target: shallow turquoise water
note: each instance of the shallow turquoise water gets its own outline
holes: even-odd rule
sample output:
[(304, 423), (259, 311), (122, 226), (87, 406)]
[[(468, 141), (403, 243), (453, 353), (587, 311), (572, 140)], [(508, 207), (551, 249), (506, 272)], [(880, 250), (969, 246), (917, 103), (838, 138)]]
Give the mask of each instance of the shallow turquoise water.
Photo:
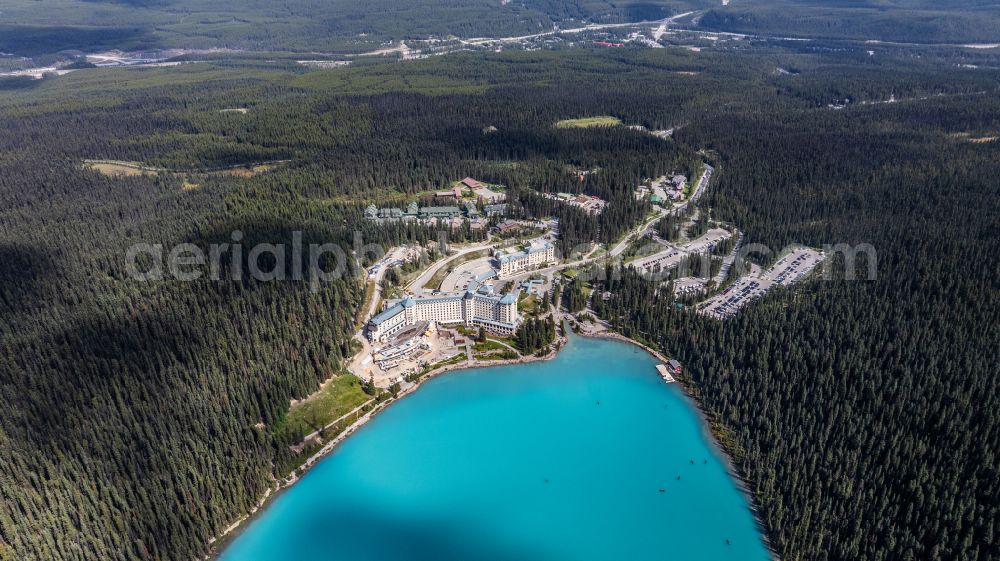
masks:
[(225, 551), (220, 561), (521, 561), (764, 560), (769, 559), (747, 505), (705, 435), (696, 413), (676, 386), (663, 384), (654, 370), (655, 358), (635, 347), (621, 342), (574, 337), (556, 360), (542, 363), (457, 372), (433, 379), (369, 423), (270, 505)]

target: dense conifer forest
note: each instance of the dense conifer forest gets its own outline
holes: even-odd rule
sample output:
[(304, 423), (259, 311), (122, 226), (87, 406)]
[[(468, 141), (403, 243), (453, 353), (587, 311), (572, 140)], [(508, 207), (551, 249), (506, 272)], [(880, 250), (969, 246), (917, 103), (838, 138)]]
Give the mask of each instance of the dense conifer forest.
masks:
[[(243, 232), (245, 244), (287, 242), (297, 230), (309, 241), (337, 243), (349, 254), (355, 239), (388, 245), (437, 239), (432, 228), (366, 223), (361, 214), (369, 202), (399, 204), (467, 175), (509, 186), (515, 213), (560, 216), (563, 246), (615, 239), (649, 211), (631, 192), (641, 180), (713, 161), (719, 177), (702, 203), (755, 241), (772, 245), (872, 242), (879, 250), (878, 281), (814, 283), (766, 298), (734, 320), (719, 324), (683, 311), (653, 285), (627, 276), (606, 286), (616, 296), (595, 308), (623, 330), (679, 356), (762, 509), (765, 530), (785, 559), (996, 559), (998, 411), (995, 375), (997, 330), (997, 142), (972, 142), (1000, 131), (997, 71), (955, 69), (967, 55), (940, 53), (931, 62), (909, 55), (872, 60), (862, 53), (799, 53), (764, 48), (748, 54), (673, 51), (472, 54), (319, 73), (221, 64), (142, 70), (88, 70), (0, 92), (0, 468), (0, 560), (189, 559), (207, 552), (209, 539), (251, 507), (289, 461), (288, 438), (276, 430), (290, 404), (341, 370), (364, 291), (357, 269), (315, 291), (295, 281), (264, 283), (239, 275), (222, 280), (135, 282), (125, 272), (125, 251), (133, 242), (207, 245)], [(631, 129), (554, 129), (559, 119), (608, 114), (651, 129), (677, 127), (674, 140), (661, 140)], [(609, 200), (606, 216), (592, 220), (538, 196), (538, 192), (587, 192)], [(132, 161), (168, 169), (154, 176), (108, 177), (84, 165), (84, 159)], [(208, 173), (225, 165), (277, 162), (261, 174)], [(567, 304), (582, 308), (582, 282), (567, 286)], [(798, 68), (795, 77), (775, 75), (775, 66)], [(826, 105), (850, 97), (843, 111)], [(892, 96), (912, 102), (880, 104)]]
[[(830, 281), (817, 278), (800, 289), (779, 291), (726, 322), (704, 319), (676, 306), (672, 294), (627, 271), (601, 285), (615, 294), (609, 302), (593, 301), (600, 315), (614, 321), (624, 334), (658, 345), (684, 361), (690, 382), (761, 506), (763, 523), (779, 554), (786, 559), (1000, 559), (995, 527), (1000, 519), (1000, 427), (997, 378), (1000, 258), (997, 254), (1000, 219), (997, 144), (960, 141), (947, 133), (997, 127), (995, 96), (862, 108), (846, 120), (838, 113), (803, 114), (778, 120), (731, 115), (706, 122), (687, 141), (710, 143), (721, 155), (719, 183), (706, 199), (718, 218), (739, 225), (750, 239), (779, 250), (787, 244), (869, 243), (877, 250), (877, 279), (867, 281), (867, 259), (858, 259), (858, 280), (846, 281), (843, 259), (835, 255)], [(754, 143), (745, 142), (745, 130), (755, 130)]]
[(0, 52), (46, 60), (64, 51), (135, 51), (171, 48), (281, 54), (294, 53), (355, 53), (376, 50), (401, 41), (451, 38), (512, 37), (580, 27), (583, 23), (612, 24), (660, 20), (670, 16), (691, 13), (678, 27), (697, 31), (746, 33), (766, 36), (865, 41), (875, 39), (924, 44), (955, 44), (1000, 41), (1000, 17), (992, 0), (769, 0), (722, 2), (714, 0), (523, 0), (514, 3), (495, 0), (368, 0), (299, 0), (283, 3), (255, 0), (49, 0), (41, 10), (37, 0), (6, 0), (0, 25)]
[(537, 352), (548, 348), (555, 339), (556, 335), (556, 329), (554, 321), (550, 316), (546, 318), (528, 318), (519, 328), (515, 334), (514, 340), (519, 350), (523, 353), (528, 354)]

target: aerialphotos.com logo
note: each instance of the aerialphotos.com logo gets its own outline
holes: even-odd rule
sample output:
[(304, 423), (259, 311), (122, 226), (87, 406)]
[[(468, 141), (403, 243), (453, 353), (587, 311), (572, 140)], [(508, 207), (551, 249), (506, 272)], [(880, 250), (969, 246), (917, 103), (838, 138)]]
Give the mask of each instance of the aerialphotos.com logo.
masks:
[[(214, 281), (252, 279), (259, 282), (292, 281), (307, 282), (312, 290), (318, 290), (323, 283), (342, 278), (357, 271), (361, 262), (377, 262), (389, 253), (385, 247), (376, 243), (364, 244), (361, 232), (354, 232), (353, 247), (347, 250), (339, 243), (303, 243), (302, 231), (293, 231), (290, 243), (257, 243), (249, 247), (243, 245), (244, 233), (238, 229), (229, 235), (230, 242), (209, 244), (205, 247), (192, 243), (183, 243), (167, 248), (162, 244), (137, 243), (128, 248), (125, 255), (127, 273), (131, 279), (144, 282), (168, 280), (183, 281), (209, 280)], [(586, 282), (607, 280), (609, 274), (619, 278), (622, 267), (631, 267), (652, 283), (689, 277), (706, 277), (720, 258), (709, 251), (668, 255), (661, 259), (626, 261), (622, 255), (586, 257), (594, 251), (594, 243), (585, 243), (574, 247), (566, 256), (556, 247), (557, 269), (579, 268), (578, 278)], [(865, 269), (864, 281), (877, 278), (877, 253), (871, 244), (841, 244), (825, 245), (822, 252), (809, 250), (814, 256), (813, 266), (823, 262), (823, 280), (856, 280), (859, 266)], [(789, 246), (776, 253), (764, 244), (746, 244), (735, 248), (730, 257), (727, 272), (729, 276), (751, 275), (754, 263), (767, 262), (775, 256), (801, 250), (800, 246)], [(440, 251), (447, 255), (449, 235), (443, 231), (437, 235)], [(638, 249), (639, 254), (662, 251), (664, 246), (652, 242)]]

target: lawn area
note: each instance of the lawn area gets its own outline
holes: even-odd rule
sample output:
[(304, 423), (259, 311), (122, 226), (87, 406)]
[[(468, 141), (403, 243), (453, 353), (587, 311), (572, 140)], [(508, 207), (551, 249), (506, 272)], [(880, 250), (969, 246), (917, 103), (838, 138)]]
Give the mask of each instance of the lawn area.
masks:
[(461, 363), (467, 359), (465, 353), (461, 353), (449, 359), (444, 360), (425, 367), (419, 374), (416, 379), (418, 379), (432, 371), (447, 366)]
[(233, 176), (247, 178), (267, 172), (287, 163), (287, 161), (264, 162), (225, 166), (211, 170), (180, 170), (151, 166), (138, 162), (107, 160), (84, 160), (84, 167), (93, 170), (110, 177), (127, 177), (143, 175), (156, 176), (162, 174), (173, 176), (183, 175), (195, 173), (201, 176)]
[(573, 119), (567, 119), (559, 121), (555, 124), (555, 128), (581, 128), (617, 126), (622, 124), (621, 120), (612, 116), (598, 116)]
[(519, 309), (524, 315), (533, 316), (537, 314), (540, 310), (541, 304), (537, 296), (533, 294), (521, 298), (518, 304)]
[(304, 401), (298, 403), (293, 406), (284, 420), (276, 427), (276, 431), (285, 431), (300, 438), (320, 428), (357, 407), (372, 398), (363, 391), (360, 380), (352, 375), (344, 374), (333, 379), (321, 390)]
[(476, 352), (486, 352), (504, 350), (510, 350), (502, 344), (495, 341), (487, 340), (488, 341), (478, 342), (474, 344), (473, 349)]
[(506, 348), (504, 351), (494, 353), (479, 355), (475, 356), (479, 360), (487, 361), (498, 360), (512, 360), (520, 358), (519, 354)]
[(155, 175), (158, 173), (152, 170), (145, 170), (140, 164), (131, 162), (123, 162), (119, 163), (109, 162), (87, 162), (84, 167), (92, 169), (106, 176), (112, 177), (133, 176), (137, 176), (146, 174)]

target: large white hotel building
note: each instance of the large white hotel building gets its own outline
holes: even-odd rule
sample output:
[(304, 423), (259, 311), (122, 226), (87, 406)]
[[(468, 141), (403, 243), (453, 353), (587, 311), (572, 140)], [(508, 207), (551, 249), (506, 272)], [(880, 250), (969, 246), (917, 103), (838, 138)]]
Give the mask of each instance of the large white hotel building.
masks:
[(370, 320), (366, 327), (366, 335), (372, 343), (383, 343), (405, 327), (422, 321), (435, 322), (441, 324), (462, 324), (468, 327), (482, 327), (492, 332), (503, 335), (514, 334), (521, 320), (517, 308), (517, 293), (497, 295), (483, 282), (498, 275), (508, 276), (529, 270), (533, 267), (555, 261), (554, 245), (546, 241), (539, 241), (522, 250), (507, 254), (499, 251), (494, 254), (496, 270), (480, 275), (471, 282), (465, 292), (438, 296), (409, 296), (401, 300), (390, 301), (385, 309)]
[(477, 278), (464, 293), (443, 296), (421, 297), (409, 296), (401, 300), (392, 302), (380, 313), (374, 316), (369, 322), (366, 329), (368, 339), (374, 343), (382, 343), (406, 326), (423, 321), (436, 322), (442, 324), (462, 324), (468, 327), (483, 327), (492, 332), (503, 335), (514, 334), (521, 319), (517, 310), (517, 296), (513, 293), (495, 295), (488, 286), (480, 284), (482, 279)]
[(526, 249), (513, 253), (504, 253), (499, 251), (494, 255), (500, 276), (507, 276), (522, 272), (539, 265), (555, 261), (554, 245), (547, 241), (542, 241), (532, 244)]

